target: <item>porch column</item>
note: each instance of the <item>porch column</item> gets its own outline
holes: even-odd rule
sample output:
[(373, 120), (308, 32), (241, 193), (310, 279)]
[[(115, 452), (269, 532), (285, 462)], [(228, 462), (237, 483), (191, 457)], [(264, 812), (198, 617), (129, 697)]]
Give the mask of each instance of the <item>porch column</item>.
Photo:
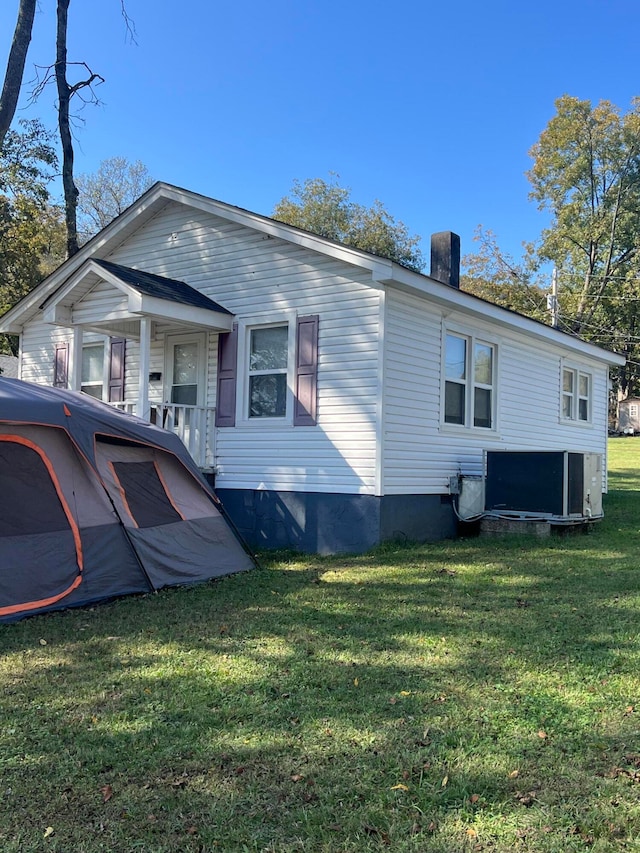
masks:
[(150, 355), (151, 333), (151, 319), (147, 317), (141, 317), (140, 322), (140, 343), (139, 366), (139, 382), (137, 412), (138, 416), (150, 422), (149, 391), (149, 377)]
[(82, 379), (82, 360), (83, 338), (83, 328), (80, 326), (73, 326), (73, 332), (72, 349), (69, 367), (69, 387), (71, 390), (80, 391)]

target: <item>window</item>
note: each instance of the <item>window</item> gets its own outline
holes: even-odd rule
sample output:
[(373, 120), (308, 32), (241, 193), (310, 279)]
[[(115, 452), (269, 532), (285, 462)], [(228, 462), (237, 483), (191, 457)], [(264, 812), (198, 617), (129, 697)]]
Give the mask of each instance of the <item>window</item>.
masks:
[(81, 391), (100, 400), (103, 400), (104, 378), (104, 369), (105, 365), (104, 354), (104, 343), (84, 345), (82, 352), (81, 383)]
[(445, 339), (445, 361), (444, 423), (490, 429), (494, 422), (494, 394), (495, 350), (494, 345), (478, 340), (473, 337), (447, 333)]
[(277, 322), (270, 324), (252, 324), (246, 321), (234, 324), (230, 332), (219, 335), (216, 417), (216, 427), (236, 427), (236, 416), (243, 425), (253, 424), (258, 426), (268, 422), (281, 426), (285, 424), (297, 427), (317, 425), (318, 391), (318, 359), (319, 315), (297, 317), (291, 312)]
[(571, 420), (589, 423), (591, 406), (591, 378), (589, 374), (573, 368), (564, 367), (562, 371), (562, 417), (567, 420)]
[(248, 386), (248, 418), (284, 418), (287, 414), (287, 385), (289, 342), (289, 329), (286, 325), (249, 329)]
[(633, 403), (629, 405), (629, 416), (634, 419), (638, 417), (638, 404), (634, 403)]
[(171, 389), (171, 402), (184, 405), (197, 405), (197, 393), (198, 345), (194, 342), (175, 344), (173, 350), (173, 381)]

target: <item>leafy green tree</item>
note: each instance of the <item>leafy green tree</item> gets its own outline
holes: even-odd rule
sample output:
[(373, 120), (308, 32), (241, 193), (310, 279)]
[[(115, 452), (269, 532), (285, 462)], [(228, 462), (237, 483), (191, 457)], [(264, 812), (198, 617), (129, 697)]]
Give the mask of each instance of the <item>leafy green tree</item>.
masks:
[[(50, 143), (51, 136), (38, 121), (22, 122), (22, 132), (10, 130), (6, 135), (0, 154), (0, 314), (4, 313), (23, 297), (65, 258), (65, 234), (63, 210), (51, 202), (48, 187), (57, 167), (56, 154)], [(0, 352), (9, 353), (15, 350), (15, 342), (6, 336), (0, 336)]]
[[(606, 100), (594, 106), (590, 102), (566, 95), (556, 100), (556, 113), (531, 151), (533, 166), (528, 174), (532, 187), (531, 195), (541, 209), (551, 213), (551, 225), (542, 232), (538, 255), (540, 259), (553, 262), (558, 270), (561, 298), (561, 318), (568, 329), (596, 342), (625, 352), (632, 362), (640, 360), (636, 314), (640, 289), (640, 99), (636, 97), (626, 115)], [(631, 371), (623, 370), (620, 376), (621, 394), (626, 395), (637, 386), (638, 366)]]
[(335, 179), (328, 182), (320, 178), (294, 182), (290, 195), (282, 198), (275, 207), (272, 215), (275, 219), (347, 245), (394, 261), (416, 271), (421, 271), (425, 264), (419, 248), (420, 237), (410, 235), (404, 223), (395, 220), (378, 200), (369, 208), (352, 201), (350, 189), (339, 186)]
[(87, 239), (110, 223), (114, 218), (120, 214), (151, 186), (154, 181), (146, 166), (139, 160), (132, 163), (122, 156), (104, 159), (95, 173), (78, 175), (76, 181), (79, 192), (78, 204), (79, 224), (83, 239)]

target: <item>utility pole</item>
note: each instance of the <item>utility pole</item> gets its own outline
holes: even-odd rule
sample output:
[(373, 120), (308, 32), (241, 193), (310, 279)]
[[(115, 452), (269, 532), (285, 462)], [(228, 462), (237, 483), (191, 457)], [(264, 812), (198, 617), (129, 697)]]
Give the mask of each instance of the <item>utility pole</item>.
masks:
[(558, 325), (559, 310), (558, 295), (557, 270), (554, 266), (552, 274), (552, 282), (551, 293), (547, 295), (547, 308), (551, 314), (551, 324), (555, 329)]

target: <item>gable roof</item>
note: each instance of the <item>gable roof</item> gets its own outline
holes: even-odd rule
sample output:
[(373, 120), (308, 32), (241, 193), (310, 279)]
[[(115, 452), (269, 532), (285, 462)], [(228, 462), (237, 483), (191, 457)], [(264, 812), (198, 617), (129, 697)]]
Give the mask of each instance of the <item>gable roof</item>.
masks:
[(94, 257), (94, 262), (124, 283), (144, 294), (161, 299), (228, 314), (232, 313), (185, 282), (138, 270)]
[[(110, 264), (102, 260), (166, 207), (174, 203), (207, 213), (368, 271), (374, 286), (391, 287), (428, 298), (447, 310), (456, 310), (477, 319), (491, 320), (515, 332), (548, 344), (555, 344), (610, 365), (623, 365), (624, 358), (567, 333), (436, 280), (427, 275), (410, 270), (393, 261), (353, 248), (279, 221), (163, 182), (158, 182), (64, 263), (0, 319), (0, 332), (18, 334), (37, 310), (53, 294), (88, 260)], [(135, 270), (139, 276), (151, 276)]]

